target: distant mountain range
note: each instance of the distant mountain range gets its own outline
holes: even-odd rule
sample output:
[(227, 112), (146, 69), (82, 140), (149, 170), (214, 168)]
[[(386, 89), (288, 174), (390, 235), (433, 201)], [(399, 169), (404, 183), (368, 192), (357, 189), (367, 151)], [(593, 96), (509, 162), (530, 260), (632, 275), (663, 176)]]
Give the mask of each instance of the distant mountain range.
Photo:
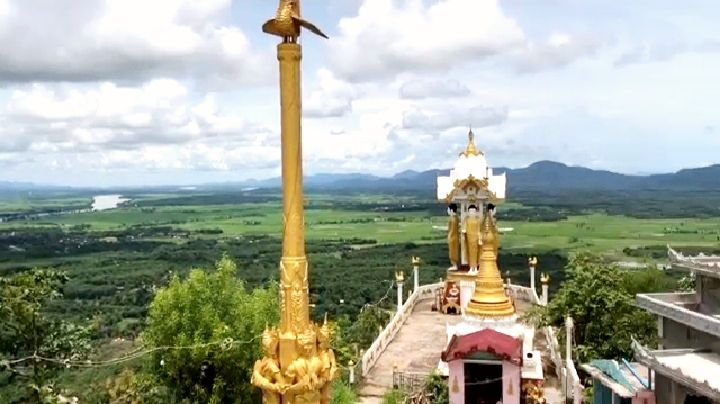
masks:
[[(520, 169), (494, 168), (496, 175), (506, 171), (509, 191), (526, 190), (560, 191), (571, 190), (612, 190), (616, 191), (649, 190), (683, 191), (690, 190), (720, 190), (720, 164), (702, 168), (686, 169), (673, 173), (643, 176), (621, 174), (603, 170), (596, 170), (580, 167), (572, 167), (562, 163), (547, 161), (541, 161)], [(401, 172), (391, 177), (381, 177), (365, 174), (320, 174), (307, 177), (305, 181), (306, 187), (310, 189), (318, 189), (339, 190), (343, 189), (378, 190), (434, 190), (436, 186), (436, 177), (449, 174), (449, 170), (434, 169), (420, 172), (410, 170)], [(279, 177), (267, 180), (247, 182), (242, 185), (254, 187), (277, 187), (280, 183)]]
[[(681, 170), (674, 173), (656, 174), (645, 176), (621, 174), (603, 170), (596, 170), (580, 167), (572, 167), (562, 163), (547, 161), (540, 161), (520, 169), (495, 168), (495, 174), (507, 172), (509, 191), (527, 190), (531, 191), (606, 190), (620, 191), (647, 190), (682, 191), (695, 190), (720, 190), (720, 163), (707, 167)], [(368, 174), (357, 173), (341, 174), (317, 174), (305, 178), (305, 184), (308, 189), (323, 190), (345, 190), (410, 191), (421, 190), (434, 192), (437, 176), (448, 175), (449, 170), (434, 169), (420, 172), (409, 170), (398, 173), (391, 177), (380, 177)], [(235, 183), (222, 183), (201, 185), (196, 189), (243, 188), (277, 188), (280, 184), (280, 177), (263, 180), (254, 180)], [(0, 182), (0, 190), (32, 189), (37, 186), (28, 183)]]

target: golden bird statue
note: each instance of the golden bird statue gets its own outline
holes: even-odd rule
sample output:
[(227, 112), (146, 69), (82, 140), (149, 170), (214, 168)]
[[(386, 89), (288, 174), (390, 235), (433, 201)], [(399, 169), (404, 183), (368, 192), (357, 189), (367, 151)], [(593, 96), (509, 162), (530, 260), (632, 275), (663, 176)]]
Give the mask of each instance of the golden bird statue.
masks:
[(299, 0), (281, 0), (277, 10), (275, 18), (268, 20), (262, 27), (263, 32), (284, 38), (284, 42), (296, 42), (297, 36), (299, 38), (301, 26), (320, 36), (328, 38), (319, 28), (301, 17), (299, 11)]

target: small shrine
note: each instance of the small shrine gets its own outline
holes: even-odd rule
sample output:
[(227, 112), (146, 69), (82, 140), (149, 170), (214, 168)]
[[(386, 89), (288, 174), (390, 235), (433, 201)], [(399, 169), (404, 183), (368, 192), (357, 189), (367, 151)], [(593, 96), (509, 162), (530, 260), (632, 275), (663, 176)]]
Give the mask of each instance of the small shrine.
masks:
[[(463, 312), (467, 308), (475, 288), (475, 276), (478, 272), (483, 253), (482, 248), (483, 244), (482, 233), (485, 218), (492, 212), (495, 206), (503, 202), (505, 198), (506, 174), (495, 175), (487, 163), (484, 153), (475, 146), (474, 135), (470, 129), (466, 149), (460, 153), (454, 167), (447, 176), (437, 177), (437, 198), (448, 205), (448, 253), (450, 266), (447, 275), (447, 281), (454, 282), (460, 288), (460, 305)], [(486, 252), (485, 259), (489, 257)]]
[(438, 199), (448, 204), (448, 256), (450, 264), (443, 287), (436, 298), (436, 308), (444, 314), (461, 314), (463, 319), (454, 325), (447, 324), (447, 343), (438, 366), (440, 372), (448, 377), (451, 403), (467, 403), (478, 397), (489, 403), (520, 403), (522, 398), (531, 402), (543, 402), (542, 393), (543, 374), (540, 353), (533, 348), (535, 328), (518, 321), (516, 305), (504, 283), (497, 262), (500, 239), (495, 218), (495, 206), (505, 200), (505, 174), (495, 175), (488, 166), (483, 152), (475, 147), (473, 131), (469, 131), (467, 149), (461, 153), (449, 176), (438, 178)]

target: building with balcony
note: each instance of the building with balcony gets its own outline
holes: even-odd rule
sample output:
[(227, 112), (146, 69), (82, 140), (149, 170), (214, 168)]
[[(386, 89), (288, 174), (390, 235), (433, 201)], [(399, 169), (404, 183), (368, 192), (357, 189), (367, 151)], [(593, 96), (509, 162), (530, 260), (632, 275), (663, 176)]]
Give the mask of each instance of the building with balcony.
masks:
[(701, 254), (694, 256), (686, 256), (668, 246), (669, 259), (674, 268), (688, 271), (695, 276), (695, 291), (686, 293), (637, 294), (638, 306), (657, 316), (659, 344), (656, 350), (635, 343), (633, 347), (636, 359), (641, 363), (654, 371), (655, 379), (653, 383), (658, 404), (709, 403), (720, 402), (720, 354), (720, 256), (712, 256)]

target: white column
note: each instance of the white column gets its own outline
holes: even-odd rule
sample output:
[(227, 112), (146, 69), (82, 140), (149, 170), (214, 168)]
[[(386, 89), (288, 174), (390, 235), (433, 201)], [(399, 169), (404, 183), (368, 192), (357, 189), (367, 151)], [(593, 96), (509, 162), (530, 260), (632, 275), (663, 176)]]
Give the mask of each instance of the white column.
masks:
[(573, 329), (574, 325), (572, 317), (568, 316), (566, 318), (566, 361), (572, 360), (572, 353), (573, 345), (572, 347), (573, 335)]
[(414, 287), (413, 291), (417, 291), (419, 288), (419, 269), (420, 261), (418, 257), (417, 260), (414, 256), (413, 261), (413, 269), (414, 283)]
[(548, 302), (549, 292), (549, 286), (547, 282), (543, 282), (542, 284), (542, 288), (541, 303), (543, 306), (547, 306)]
[(355, 380), (354, 369), (354, 362), (351, 360), (350, 359), (348, 366), (349, 364), (349, 384), (352, 385), (354, 384)]
[(530, 287), (532, 290), (536, 290), (535, 287), (535, 267), (536, 266), (532, 265), (530, 267)]
[(398, 280), (397, 285), (398, 290), (397, 297), (397, 310), (399, 313), (401, 309), (403, 304), (403, 282)]
[(660, 350), (664, 349), (663, 339), (664, 335), (664, 326), (663, 317), (660, 315), (658, 315), (657, 320), (658, 345), (658, 350)]

